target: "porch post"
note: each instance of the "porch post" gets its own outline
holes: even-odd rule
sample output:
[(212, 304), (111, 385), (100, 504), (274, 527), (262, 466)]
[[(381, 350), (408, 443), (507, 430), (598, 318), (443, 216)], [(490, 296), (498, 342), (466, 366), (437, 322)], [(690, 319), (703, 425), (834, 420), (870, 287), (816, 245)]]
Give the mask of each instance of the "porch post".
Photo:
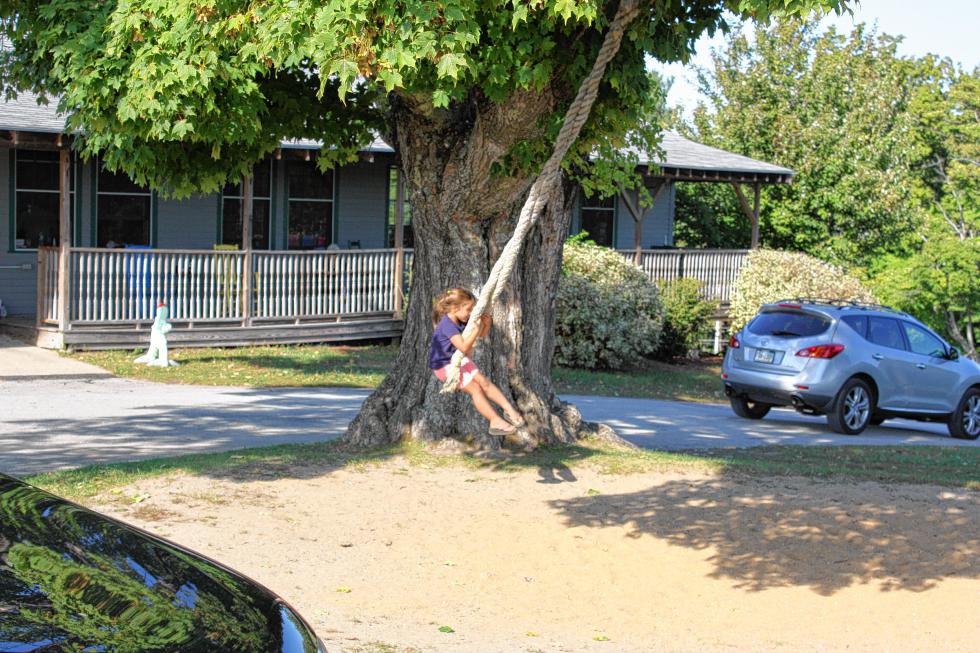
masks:
[(403, 313), (403, 306), (404, 298), (403, 294), (404, 266), (404, 196), (403, 179), (400, 166), (396, 170), (396, 200), (394, 234), (395, 261), (393, 281), (394, 314), (396, 318), (401, 318)]
[(242, 179), (242, 235), (244, 255), (242, 265), (242, 306), (243, 326), (251, 326), (253, 303), (253, 278), (252, 231), (253, 201), (253, 194), (252, 175), (244, 175)]
[(70, 279), (70, 257), (71, 242), (70, 213), (71, 206), (70, 197), (70, 148), (62, 147), (59, 151), (59, 252), (58, 279), (58, 315), (59, 331), (63, 333), (70, 327), (69, 313)]

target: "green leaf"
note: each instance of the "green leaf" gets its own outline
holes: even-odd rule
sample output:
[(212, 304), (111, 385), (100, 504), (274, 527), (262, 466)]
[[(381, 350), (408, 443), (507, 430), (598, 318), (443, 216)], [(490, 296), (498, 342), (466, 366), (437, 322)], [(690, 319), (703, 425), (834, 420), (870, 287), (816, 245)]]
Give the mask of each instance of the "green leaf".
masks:
[(461, 56), (449, 53), (442, 56), (437, 63), (437, 73), (440, 78), (450, 78), (456, 81), (461, 65), (465, 67), (465, 62)]
[(446, 91), (439, 89), (433, 92), (433, 105), (438, 108), (445, 108), (449, 106), (450, 97)]

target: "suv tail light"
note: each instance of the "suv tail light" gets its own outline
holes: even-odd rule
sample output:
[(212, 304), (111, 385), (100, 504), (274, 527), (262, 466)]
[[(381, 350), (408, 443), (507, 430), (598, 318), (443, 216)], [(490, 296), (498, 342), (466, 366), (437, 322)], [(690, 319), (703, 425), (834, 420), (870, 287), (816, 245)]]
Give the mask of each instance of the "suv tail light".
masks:
[(807, 358), (830, 359), (841, 353), (845, 349), (844, 345), (838, 344), (826, 344), (809, 347), (796, 352), (796, 356)]
[(734, 348), (736, 349), (741, 347), (740, 342), (737, 337), (733, 333), (730, 337), (728, 344), (730, 348)]

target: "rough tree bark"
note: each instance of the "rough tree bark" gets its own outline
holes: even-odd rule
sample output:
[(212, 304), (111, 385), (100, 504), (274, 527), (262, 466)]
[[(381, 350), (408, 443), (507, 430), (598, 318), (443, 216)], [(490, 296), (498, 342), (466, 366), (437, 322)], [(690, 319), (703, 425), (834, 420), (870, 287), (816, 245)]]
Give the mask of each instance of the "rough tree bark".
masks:
[[(538, 136), (537, 117), (553, 110), (558, 99), (548, 92), (526, 92), (498, 105), (475, 97), (447, 112), (431, 112), (405, 98), (393, 98), (392, 106), (401, 161), (410, 195), (415, 236), (415, 254), (404, 336), (395, 365), (381, 386), (370, 396), (344, 436), (347, 443), (357, 446), (373, 446), (411, 438), (431, 442), (448, 436), (466, 440), (484, 449), (498, 449), (502, 443), (487, 434), (487, 425), (465, 393), (440, 394), (440, 384), (428, 370), (432, 298), (447, 287), (463, 286), (477, 293), (510, 236), (535, 174), (507, 177), (492, 174), (492, 165), (515, 141)], [(478, 341), (473, 357), (480, 370), (510, 397), (528, 420), (529, 445), (573, 441), (585, 427), (576, 408), (558, 401), (550, 376), (554, 338), (554, 310), (564, 240), (569, 230), (574, 187), (566, 182), (551, 192), (546, 213), (530, 235), (502, 300), (492, 307), (494, 326), (490, 339)]]

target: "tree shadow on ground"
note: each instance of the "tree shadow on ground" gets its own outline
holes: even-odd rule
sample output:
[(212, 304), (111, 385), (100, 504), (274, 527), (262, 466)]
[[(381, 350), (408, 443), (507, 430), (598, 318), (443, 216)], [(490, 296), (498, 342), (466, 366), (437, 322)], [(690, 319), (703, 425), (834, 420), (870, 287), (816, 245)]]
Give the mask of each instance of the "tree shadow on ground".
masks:
[(876, 583), (882, 591), (926, 591), (951, 578), (980, 579), (980, 494), (966, 490), (943, 492), (905, 486), (879, 486), (866, 483), (832, 484), (795, 479), (747, 479), (723, 475), (715, 478), (672, 481), (629, 494), (586, 496), (550, 502), (569, 527), (603, 528), (626, 527), (630, 538), (653, 537), (677, 546), (711, 552), (712, 578), (733, 580), (738, 587), (754, 591), (793, 586), (807, 587), (824, 596), (854, 585)]

